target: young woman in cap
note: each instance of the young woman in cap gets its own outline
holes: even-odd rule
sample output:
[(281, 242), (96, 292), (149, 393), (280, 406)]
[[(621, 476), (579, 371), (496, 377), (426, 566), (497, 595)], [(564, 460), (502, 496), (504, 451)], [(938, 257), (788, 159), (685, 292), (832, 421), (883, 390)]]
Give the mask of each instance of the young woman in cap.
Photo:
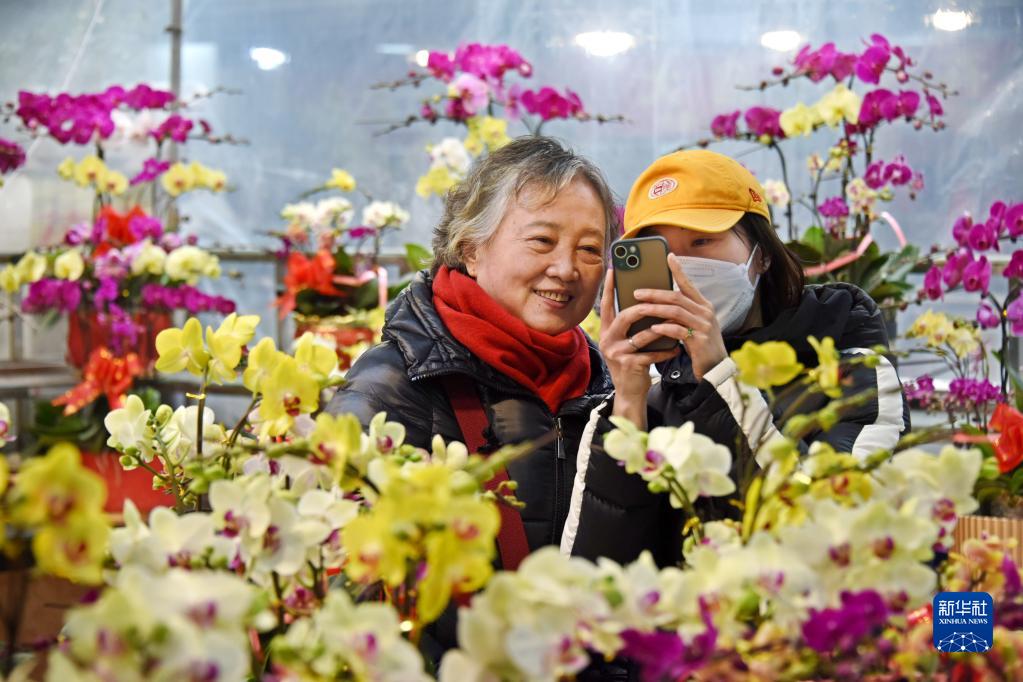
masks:
[[(676, 285), (676, 291), (638, 290), (640, 304), (614, 314), (612, 273), (607, 273), (601, 305), (602, 329), (600, 344), (615, 387), (614, 396), (590, 415), (591, 448), (580, 450), (575, 484), (562, 545), (563, 551), (586, 556), (610, 553), (626, 559), (652, 547), (659, 563), (676, 563), (680, 555), (680, 515), (668, 506), (666, 496), (652, 496), (639, 476), (627, 475), (600, 447), (603, 434), (612, 428), (607, 416), (624, 416), (643, 429), (693, 422), (696, 430), (733, 450), (733, 478), (779, 430), (777, 421), (788, 405), (770, 407), (762, 394), (736, 382), (737, 367), (728, 354), (746, 342), (784, 341), (792, 345), (804, 366), (816, 366), (816, 354), (807, 337), (832, 338), (843, 357), (889, 343), (880, 310), (865, 292), (850, 284), (804, 285), (803, 269), (772, 228), (763, 189), (749, 171), (729, 157), (705, 150), (676, 152), (656, 160), (634, 183), (625, 210), (625, 237), (659, 235), (669, 243), (668, 263)], [(841, 421), (829, 430), (810, 434), (799, 446), (805, 450), (816, 440), (861, 457), (878, 449), (893, 447), (909, 423), (898, 374), (883, 355), (874, 369), (860, 364), (843, 383), (847, 394), (870, 390), (876, 394), (860, 407), (842, 414)], [(671, 351), (647, 352), (641, 350), (660, 335), (676, 339), (680, 345)], [(634, 322), (649, 315), (665, 320), (630, 338), (627, 331)], [(703, 509), (716, 518), (736, 513), (735, 507), (716, 500)], [(822, 408), (826, 397), (803, 401), (795, 412), (806, 413)], [(653, 386), (649, 367), (656, 363), (662, 379)], [(627, 523), (627, 533), (610, 531)]]

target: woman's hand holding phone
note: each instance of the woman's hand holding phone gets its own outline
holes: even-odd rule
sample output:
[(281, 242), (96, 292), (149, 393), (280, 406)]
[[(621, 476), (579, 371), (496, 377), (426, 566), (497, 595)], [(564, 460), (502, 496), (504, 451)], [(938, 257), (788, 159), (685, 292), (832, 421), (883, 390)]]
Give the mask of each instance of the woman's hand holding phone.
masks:
[(639, 309), (636, 314), (658, 317), (664, 320), (651, 326), (649, 331), (681, 341), (691, 359), (696, 379), (702, 379), (705, 373), (725, 359), (727, 353), (713, 306), (686, 277), (675, 256), (670, 253), (667, 258), (669, 268), (679, 290), (640, 289), (635, 291), (635, 299), (642, 302), (629, 310)]
[(652, 327), (629, 336), (630, 327), (638, 321), (649, 315), (648, 303), (627, 307), (616, 314), (614, 301), (615, 293), (614, 271), (608, 270), (605, 279), (600, 312), (601, 320), (600, 349), (607, 365), (615, 388), (613, 415), (627, 417), (639, 428), (646, 429), (646, 416), (647, 394), (651, 386), (650, 365), (675, 357), (680, 350), (677, 346), (669, 350), (644, 352), (638, 350), (664, 336)]

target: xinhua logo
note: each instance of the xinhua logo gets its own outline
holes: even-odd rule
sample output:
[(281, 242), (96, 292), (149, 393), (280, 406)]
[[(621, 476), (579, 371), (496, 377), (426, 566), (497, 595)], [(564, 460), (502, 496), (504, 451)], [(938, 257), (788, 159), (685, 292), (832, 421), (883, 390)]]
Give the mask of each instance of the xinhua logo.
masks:
[(980, 653), (988, 651), (993, 643), (994, 615), (993, 601), (991, 595), (985, 592), (942, 592), (935, 596), (933, 603), (933, 640), (936, 650), (944, 652), (969, 652)]

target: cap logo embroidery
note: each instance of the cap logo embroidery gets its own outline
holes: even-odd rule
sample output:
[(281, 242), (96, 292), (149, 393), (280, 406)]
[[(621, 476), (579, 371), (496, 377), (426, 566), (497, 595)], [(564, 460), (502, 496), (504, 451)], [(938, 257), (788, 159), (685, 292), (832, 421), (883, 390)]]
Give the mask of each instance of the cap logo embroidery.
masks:
[(655, 199), (665, 195), (671, 192), (677, 188), (678, 183), (674, 178), (666, 177), (658, 180), (652, 185), (648, 193), (649, 199)]
[(751, 197), (754, 202), (762, 202), (761, 196), (753, 189), (749, 187), (749, 192)]

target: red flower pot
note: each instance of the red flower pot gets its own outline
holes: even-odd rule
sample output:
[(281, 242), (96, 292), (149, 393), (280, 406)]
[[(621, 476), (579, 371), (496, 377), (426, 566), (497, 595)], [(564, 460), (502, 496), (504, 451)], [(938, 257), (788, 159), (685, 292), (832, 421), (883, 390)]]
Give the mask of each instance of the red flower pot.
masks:
[[(113, 333), (108, 324), (101, 321), (98, 311), (88, 308), (73, 311), (68, 317), (68, 339), (67, 362), (80, 370), (84, 367), (94, 349), (102, 346), (112, 349)], [(155, 339), (158, 334), (172, 325), (171, 313), (164, 311), (136, 311), (131, 315), (139, 330), (138, 340), (123, 350), (137, 353), (141, 363), (147, 373), (151, 370), (157, 356), (155, 349)]]
[[(97, 453), (81, 452), (82, 464), (102, 477), (107, 488), (106, 512), (120, 514), (126, 500), (130, 499), (144, 516), (156, 506), (174, 507), (175, 501), (173, 496), (163, 491), (152, 490), (153, 474), (142, 468), (127, 470), (123, 469), (119, 461), (119, 455), (115, 452), (103, 452)], [(153, 460), (154, 468), (161, 469), (159, 461)]]

